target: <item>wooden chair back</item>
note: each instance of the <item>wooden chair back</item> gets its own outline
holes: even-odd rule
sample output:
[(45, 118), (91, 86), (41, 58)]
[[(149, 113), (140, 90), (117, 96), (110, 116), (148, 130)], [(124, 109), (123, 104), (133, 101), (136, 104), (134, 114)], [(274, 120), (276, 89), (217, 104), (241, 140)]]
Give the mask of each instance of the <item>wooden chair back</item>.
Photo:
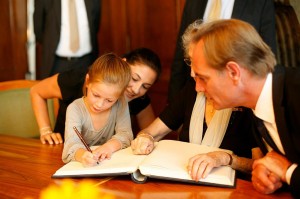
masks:
[[(39, 138), (39, 130), (32, 107), (31, 103), (30, 94), (30, 88), (39, 81), (27, 80), (13, 80), (11, 81), (0, 82), (0, 134), (13, 135), (23, 137)], [(49, 115), (52, 127), (53, 127), (55, 123), (58, 106), (58, 100), (48, 100), (48, 107)]]

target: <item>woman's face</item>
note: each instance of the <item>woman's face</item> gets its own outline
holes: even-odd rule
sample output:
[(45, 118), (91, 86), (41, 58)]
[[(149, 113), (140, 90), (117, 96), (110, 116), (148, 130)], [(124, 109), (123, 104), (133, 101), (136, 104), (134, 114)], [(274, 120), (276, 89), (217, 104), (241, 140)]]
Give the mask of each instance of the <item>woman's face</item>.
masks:
[(155, 82), (157, 75), (157, 73), (152, 69), (146, 65), (137, 63), (138, 64), (130, 65), (132, 74), (132, 77), (125, 92), (125, 95), (128, 101), (130, 101), (136, 98), (143, 96), (153, 84)]

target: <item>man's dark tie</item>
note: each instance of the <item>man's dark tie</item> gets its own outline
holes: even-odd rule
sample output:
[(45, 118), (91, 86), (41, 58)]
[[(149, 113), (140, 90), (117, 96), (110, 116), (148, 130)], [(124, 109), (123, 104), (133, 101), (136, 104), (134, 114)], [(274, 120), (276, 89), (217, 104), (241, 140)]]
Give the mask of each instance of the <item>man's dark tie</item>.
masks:
[(276, 145), (271, 137), (268, 132), (263, 122), (264, 121), (259, 118), (255, 116), (254, 115), (255, 121), (255, 123), (259, 133), (260, 133), (260, 135), (267, 143), (273, 150), (278, 151), (279, 151)]

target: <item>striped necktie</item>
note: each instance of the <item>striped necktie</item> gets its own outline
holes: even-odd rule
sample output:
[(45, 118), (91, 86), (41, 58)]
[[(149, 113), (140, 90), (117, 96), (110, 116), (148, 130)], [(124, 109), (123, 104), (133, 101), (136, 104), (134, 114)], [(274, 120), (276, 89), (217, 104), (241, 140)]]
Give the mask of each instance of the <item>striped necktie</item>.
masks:
[(69, 16), (70, 34), (70, 48), (72, 52), (76, 52), (79, 48), (79, 41), (78, 24), (77, 20), (76, 5), (75, 0), (69, 0)]
[(210, 11), (207, 17), (207, 21), (211, 21), (216, 20), (220, 18), (222, 3), (222, 1), (220, 0), (212, 0)]

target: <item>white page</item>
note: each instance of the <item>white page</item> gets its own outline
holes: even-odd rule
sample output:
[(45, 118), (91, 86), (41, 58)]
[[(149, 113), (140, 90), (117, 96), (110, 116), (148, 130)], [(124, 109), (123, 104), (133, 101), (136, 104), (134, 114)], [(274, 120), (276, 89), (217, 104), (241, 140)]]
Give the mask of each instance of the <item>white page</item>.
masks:
[(73, 161), (68, 163), (59, 169), (54, 175), (54, 177), (57, 176), (61, 176), (74, 175), (78, 176), (83, 175), (81, 176), (92, 174), (109, 174), (116, 173), (114, 174), (123, 173), (131, 173), (137, 170), (138, 166), (143, 160), (146, 156), (144, 155), (134, 155), (133, 156), (131, 147), (122, 150), (120, 150), (114, 153), (113, 154), (110, 160), (105, 160), (101, 162), (97, 165), (92, 167), (84, 167), (81, 163), (77, 161)]
[[(208, 147), (206, 146), (171, 140), (161, 140), (151, 154), (141, 163), (140, 168), (141, 173), (147, 176), (160, 176), (170, 178), (175, 178), (187, 180), (192, 180), (190, 176), (187, 171), (187, 166), (189, 158), (190, 158), (197, 154), (210, 152), (211, 151), (221, 150), (222, 149)], [(234, 185), (234, 177), (235, 171), (231, 168), (227, 166), (223, 166), (221, 167), (213, 169), (207, 178), (199, 180), (202, 182), (218, 183), (229, 185)]]

